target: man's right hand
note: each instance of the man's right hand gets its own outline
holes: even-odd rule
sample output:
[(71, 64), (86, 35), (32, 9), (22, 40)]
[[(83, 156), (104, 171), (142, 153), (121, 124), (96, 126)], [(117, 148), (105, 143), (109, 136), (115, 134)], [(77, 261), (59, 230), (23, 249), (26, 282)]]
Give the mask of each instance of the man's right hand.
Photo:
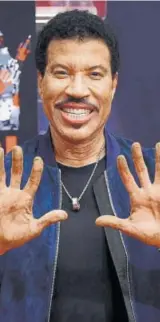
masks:
[(40, 157), (36, 157), (33, 162), (33, 165), (31, 173), (27, 183), (21, 191), (20, 188), (21, 180), (23, 172), (23, 154), (22, 150), (19, 146), (13, 147), (12, 156), (12, 166), (11, 173), (10, 186), (6, 186), (6, 175), (4, 165), (4, 152), (2, 148), (0, 148), (0, 254), (2, 255), (7, 251), (17, 247), (21, 246), (27, 242), (39, 236), (44, 229), (52, 224), (56, 223), (67, 218), (67, 213), (61, 210), (55, 210), (48, 213), (37, 219), (33, 218), (32, 209), (34, 196), (36, 192), (40, 182), (43, 170), (43, 162)]

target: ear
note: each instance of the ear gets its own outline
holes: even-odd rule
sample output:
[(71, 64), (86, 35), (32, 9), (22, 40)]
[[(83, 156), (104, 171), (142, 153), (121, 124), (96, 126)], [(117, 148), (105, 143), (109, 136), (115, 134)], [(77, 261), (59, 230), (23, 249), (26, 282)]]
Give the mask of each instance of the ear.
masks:
[(113, 75), (112, 90), (112, 100), (113, 100), (116, 90), (118, 82), (118, 72)]
[(38, 88), (38, 92), (41, 98), (42, 98), (43, 94), (42, 96), (43, 93), (43, 89), (42, 91), (43, 87), (43, 77), (41, 73), (39, 72), (37, 72), (37, 80)]

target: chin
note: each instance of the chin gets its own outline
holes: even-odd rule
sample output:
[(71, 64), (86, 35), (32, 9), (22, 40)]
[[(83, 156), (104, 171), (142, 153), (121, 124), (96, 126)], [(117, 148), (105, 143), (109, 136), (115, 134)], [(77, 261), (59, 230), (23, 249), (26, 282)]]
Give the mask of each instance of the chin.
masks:
[(80, 143), (87, 140), (92, 136), (94, 132), (93, 133), (85, 130), (85, 131), (81, 129), (77, 128), (71, 130), (66, 132), (64, 130), (63, 135), (64, 139), (70, 141), (71, 143), (71, 141), (75, 143)]

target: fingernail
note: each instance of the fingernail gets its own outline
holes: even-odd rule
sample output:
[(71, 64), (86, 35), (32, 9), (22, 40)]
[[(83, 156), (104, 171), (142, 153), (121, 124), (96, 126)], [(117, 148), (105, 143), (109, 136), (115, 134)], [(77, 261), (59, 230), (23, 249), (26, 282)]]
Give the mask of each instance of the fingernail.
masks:
[(67, 219), (68, 215), (65, 213), (61, 214), (59, 216), (60, 219)]

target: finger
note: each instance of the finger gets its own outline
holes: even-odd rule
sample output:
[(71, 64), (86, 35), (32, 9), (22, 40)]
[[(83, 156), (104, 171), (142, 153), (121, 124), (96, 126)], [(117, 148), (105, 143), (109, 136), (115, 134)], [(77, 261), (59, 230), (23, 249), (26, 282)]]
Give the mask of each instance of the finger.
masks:
[(135, 167), (140, 183), (142, 187), (147, 187), (145, 186), (151, 185), (151, 180), (150, 182), (148, 171), (146, 166), (144, 160), (141, 147), (139, 143), (138, 144), (137, 142), (132, 145), (132, 156)]
[(23, 155), (22, 148), (18, 146), (15, 146), (12, 151), (12, 162), (11, 177), (10, 186), (13, 188), (20, 188), (21, 181), (23, 170)]
[(41, 158), (40, 157), (36, 157), (35, 159), (34, 157), (33, 166), (31, 172), (31, 174), (25, 187), (24, 190), (25, 191), (32, 196), (33, 198), (38, 188), (41, 178), (43, 170), (43, 162)]
[(114, 216), (110, 216), (106, 215), (108, 216), (102, 216), (98, 218), (97, 217), (96, 224), (97, 226), (106, 227), (110, 227), (110, 228), (118, 230), (133, 238), (145, 243), (146, 244), (154, 246), (159, 246), (159, 242), (153, 238), (151, 238), (145, 232), (140, 229), (129, 220), (129, 218), (125, 219), (121, 219)]
[(119, 155), (117, 159), (117, 165), (120, 176), (124, 185), (125, 185), (126, 189), (127, 190), (130, 195), (138, 190), (138, 187), (130, 171), (126, 160), (124, 156), (123, 155)]
[(68, 216), (66, 212), (62, 210), (53, 210), (55, 211), (51, 211), (46, 214), (39, 219), (35, 219), (36, 221), (37, 233), (41, 233), (44, 229), (53, 224), (57, 223), (57, 222), (66, 220)]
[(109, 227), (114, 229), (119, 230), (127, 234), (132, 234), (132, 227), (128, 219), (121, 219), (114, 216), (113, 216), (105, 215), (107, 216), (102, 216), (97, 218), (96, 223), (97, 226), (105, 227)]
[(3, 81), (6, 82), (7, 82), (8, 79), (10, 75), (8, 71), (6, 70), (3, 71), (3, 75), (2, 78), (3, 76)]
[(1, 70), (0, 72), (0, 76), (1, 80), (4, 80), (5, 72), (5, 70)]
[(8, 72), (5, 76), (5, 81), (8, 83), (10, 83), (12, 79), (12, 77), (10, 73)]
[(154, 182), (157, 184), (159, 184), (160, 182), (160, 142), (156, 144), (155, 153), (156, 154), (155, 157), (156, 158), (155, 165), (155, 178)]
[(0, 189), (1, 189), (5, 187), (6, 187), (6, 175), (4, 165), (4, 152), (3, 148), (0, 147)]
[(5, 83), (8, 85), (12, 83), (12, 80), (10, 76), (9, 79), (8, 77)]

